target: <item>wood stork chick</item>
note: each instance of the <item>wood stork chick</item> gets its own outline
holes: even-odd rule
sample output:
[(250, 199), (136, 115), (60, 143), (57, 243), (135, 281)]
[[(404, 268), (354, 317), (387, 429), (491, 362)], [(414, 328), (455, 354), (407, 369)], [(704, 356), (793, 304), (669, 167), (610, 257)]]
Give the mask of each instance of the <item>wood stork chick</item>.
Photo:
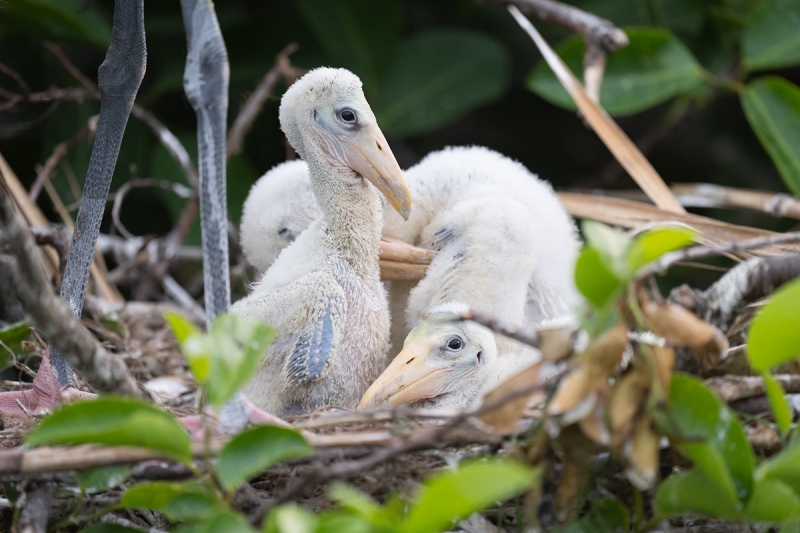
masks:
[(409, 403), (416, 407), (456, 411), (476, 407), (484, 393), (515, 372), (539, 360), (539, 353), (476, 324), (456, 322), (456, 315), (470, 305), (515, 324), (534, 324), (571, 313), (579, 300), (571, 277), (579, 245), (574, 225), (549, 185), (537, 179), (521, 165), (491, 150), (480, 148), (455, 148), (432, 154), (406, 173), (420, 199), (406, 226), (400, 226), (387, 212), (385, 227), (400, 239), (415, 239), (417, 246), (442, 246), (419, 285), (411, 291), (407, 311), (408, 324), (413, 326), (401, 351), (361, 399), (360, 408)]
[(355, 408), (362, 393), (383, 369), (388, 346), (389, 316), (385, 292), (380, 281), (378, 261), (382, 208), (374, 184), (404, 218), (410, 216), (411, 198), (402, 173), (363, 94), (360, 80), (347, 70), (322, 68), (307, 73), (284, 93), (280, 109), (280, 123), (290, 143), (307, 163), (312, 189), (323, 215), (285, 249), (257, 284), (252, 294), (236, 303), (231, 310), (260, 319), (279, 331), (267, 354), (264, 363), (243, 391), (256, 406), (280, 416), (307, 411), (329, 404)]

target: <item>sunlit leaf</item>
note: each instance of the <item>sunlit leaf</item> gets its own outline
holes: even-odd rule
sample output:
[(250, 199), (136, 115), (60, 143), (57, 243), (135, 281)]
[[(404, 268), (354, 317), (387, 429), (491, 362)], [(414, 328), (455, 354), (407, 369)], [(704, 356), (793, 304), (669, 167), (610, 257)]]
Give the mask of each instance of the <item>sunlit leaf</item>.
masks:
[(772, 294), (768, 303), (761, 310), (753, 321), (748, 334), (748, 358), (753, 369), (759, 372), (764, 372), (776, 365), (796, 359), (800, 354), (800, 313), (797, 312), (800, 299), (800, 278), (784, 285)]
[(203, 332), (187, 319), (177, 313), (167, 311), (164, 315), (181, 347), (181, 351), (186, 359), (192, 373), (199, 384), (205, 384), (207, 380), (211, 365), (211, 349)]
[(395, 0), (385, 0), (378, 2), (363, 0), (332, 1), (328, 0), (301, 0), (299, 3), (300, 13), (326, 51), (336, 62), (335, 66), (348, 68), (358, 75), (366, 85), (368, 95), (378, 86), (378, 82), (386, 73), (387, 68), (392, 64), (401, 30), (402, 16), (399, 2)]
[[(628, 46), (609, 54), (600, 94), (600, 103), (610, 115), (623, 116), (642, 111), (676, 96), (690, 91), (701, 83), (701, 68), (691, 52), (667, 30), (658, 28), (637, 27), (625, 29), (631, 42)], [(574, 103), (545, 62), (541, 61), (528, 77), (527, 87), (546, 100), (561, 107), (572, 110), (576, 109)], [(558, 54), (578, 78), (582, 79), (585, 46), (582, 37), (574, 35), (556, 48)]]
[(668, 252), (683, 248), (693, 243), (698, 235), (693, 229), (682, 227), (669, 227), (656, 229), (642, 233), (634, 238), (627, 255), (629, 272), (633, 273), (640, 268)]
[(147, 509), (161, 512), (172, 520), (199, 520), (212, 517), (220, 509), (205, 487), (196, 481), (191, 482), (175, 483), (158, 482), (141, 484), (131, 487), (122, 495), (119, 506), (127, 508)]
[(85, 493), (91, 494), (105, 491), (117, 486), (128, 478), (131, 474), (132, 468), (126, 465), (120, 465), (116, 466), (102, 467), (84, 471), (76, 471), (75, 474), (78, 485)]
[(749, 70), (769, 69), (792, 66), (800, 63), (800, 32), (798, 28), (800, 21), (800, 0), (765, 0), (757, 9), (745, 29), (742, 40), (742, 60), (745, 67)]
[(793, 194), (800, 195), (800, 88), (786, 80), (775, 76), (763, 76), (748, 84), (740, 96), (742, 106), (747, 119), (764, 148), (771, 157), (786, 185)]
[(800, 498), (793, 492), (791, 488), (782, 482), (774, 479), (765, 479), (757, 481), (754, 485), (752, 494), (744, 510), (744, 516), (750, 521), (780, 523), (788, 519), (800, 517)]
[(578, 256), (575, 269), (575, 280), (576, 286), (583, 296), (597, 308), (603, 307), (618, 290), (622, 287), (623, 283), (605, 262), (600, 251), (594, 247), (585, 247)]
[(765, 371), (762, 375), (767, 393), (775, 420), (780, 430), (782, 435), (786, 435), (791, 427), (792, 417), (791, 410), (785, 396), (785, 392), (779, 382), (772, 376), (771, 372)]
[(272, 465), (284, 460), (305, 455), (311, 452), (312, 448), (298, 432), (291, 429), (273, 426), (259, 426), (244, 432), (233, 438), (223, 449), (218, 457), (217, 473), (221, 484), (228, 490), (234, 490), (243, 482)]
[(655, 499), (655, 505), (659, 514), (666, 516), (672, 516), (692, 513), (729, 520), (737, 520), (740, 515), (737, 501), (720, 492), (717, 484), (709, 478), (707, 474), (700, 469), (696, 468), (688, 472), (678, 472), (674, 473), (664, 480), (658, 488)]
[(294, 504), (288, 504), (276, 508), (272, 510), (266, 519), (263, 530), (264, 533), (313, 533), (316, 531), (317, 519), (313, 514), (299, 506)]
[(605, 224), (592, 220), (587, 219), (582, 222), (581, 227), (582, 232), (588, 244), (593, 246), (601, 252), (609, 266), (619, 275), (624, 273), (624, 262), (626, 255), (631, 243), (631, 238), (623, 232)]
[(495, 503), (509, 498), (518, 494), (534, 482), (535, 472), (525, 465), (508, 461), (489, 460), (460, 466), (457, 470), (445, 472), (428, 479), (418, 493), (404, 523), (400, 526), (399, 531), (406, 533), (422, 533), (442, 531), (455, 521), (462, 519)]
[(212, 353), (211, 371), (208, 377), (207, 390), (209, 400), (216, 408), (220, 408), (227, 400), (247, 382), (263, 360), (267, 348), (275, 336), (275, 331), (261, 322), (246, 316), (227, 312), (217, 317), (212, 324), (207, 339)]
[(752, 489), (752, 476), (755, 460), (741, 423), (721, 401), (696, 377), (677, 373), (672, 376), (670, 384), (670, 413), (679, 430), (678, 438), (682, 439), (681, 447), (718, 487), (717, 492), (731, 501), (746, 501)]
[(31, 432), (26, 441), (29, 446), (63, 444), (98, 444), (112, 446), (128, 445), (152, 449), (183, 462), (191, 462), (190, 439), (186, 432), (171, 415), (153, 406), (134, 399), (111, 397), (102, 397), (96, 400), (66, 405), (45, 419)]
[(356, 489), (343, 483), (334, 483), (328, 490), (328, 496), (344, 508), (351, 510), (372, 521), (376, 515), (381, 513), (382, 509), (378, 503), (374, 501), (371, 497)]
[(492, 37), (475, 31), (459, 29), (435, 29), (421, 32), (401, 44), (391, 69), (381, 85), (380, 95), (373, 107), (379, 124), (386, 135), (405, 136), (423, 134), (443, 126), (468, 112), (501, 96), (509, 85), (510, 59), (505, 48)]

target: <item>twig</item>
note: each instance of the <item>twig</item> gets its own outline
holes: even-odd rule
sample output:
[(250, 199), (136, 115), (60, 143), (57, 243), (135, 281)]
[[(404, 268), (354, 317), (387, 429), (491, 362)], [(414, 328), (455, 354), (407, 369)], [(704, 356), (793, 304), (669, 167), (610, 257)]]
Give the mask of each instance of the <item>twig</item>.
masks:
[(5, 188), (0, 186), (0, 222), (17, 257), (17, 266), (14, 270), (17, 281), (17, 295), (39, 332), (46, 337), (65, 359), (84, 374), (89, 381), (102, 390), (113, 391), (136, 396), (140, 395), (139, 387), (122, 360), (109, 354), (81, 324), (66, 301), (55, 296), (36, 258), (37, 250), (31, 234), (20, 220)]
[(130, 113), (149, 127), (173, 159), (178, 163), (187, 179), (188, 183), (193, 187), (197, 187), (199, 182), (197, 171), (188, 153), (183, 145), (174, 134), (149, 111), (135, 103)]
[(564, 27), (581, 35), (587, 43), (601, 48), (607, 52), (613, 52), (626, 46), (629, 42), (626, 33), (615, 26), (612, 22), (582, 10), (576, 7), (553, 0), (493, 0), (497, 3), (505, 5), (515, 5), (522, 12), (546, 22), (550, 22)]
[(101, 517), (100, 522), (114, 524), (146, 533), (168, 533), (163, 530), (154, 527), (148, 528), (140, 526), (131, 521), (113, 514), (108, 514)]
[(93, 116), (88, 120), (87, 124), (70, 138), (58, 144), (54, 147), (53, 151), (39, 171), (29, 191), (29, 196), (35, 203), (40, 193), (44, 182), (49, 179), (50, 175), (57, 164), (67, 153), (71, 149), (88, 136), (95, 133), (97, 126), (97, 117)]
[(30, 94), (31, 90), (29, 86), (22, 76), (15, 70), (7, 65), (0, 63), (0, 72), (4, 73), (15, 81), (23, 92), (25, 94)]
[(501, 334), (535, 348), (539, 348), (540, 342), (539, 336), (535, 330), (529, 330), (520, 328), (506, 321), (474, 308), (470, 308), (455, 319), (458, 320), (470, 320)]
[(123, 200), (129, 191), (136, 188), (154, 187), (173, 192), (180, 197), (185, 198), (189, 198), (193, 195), (194, 191), (187, 187), (175, 182), (151, 178), (138, 179), (130, 180), (121, 186), (114, 195), (114, 201), (112, 209), (112, 219), (115, 226), (122, 235), (129, 239), (136, 237), (126, 229), (119, 218)]
[(598, 104), (601, 85), (606, 64), (606, 53), (615, 51), (628, 45), (630, 41), (624, 31), (616, 27), (612, 22), (570, 5), (553, 0), (495, 0), (495, 2), (506, 5), (514, 5), (522, 12), (546, 22), (554, 23), (576, 32), (582, 36), (586, 45), (584, 60), (584, 80), (587, 94), (592, 101)]
[(276, 84), (283, 75), (282, 62), (289, 62), (289, 57), (297, 50), (298, 45), (292, 41), (276, 57), (276, 61), (272, 68), (268, 71), (259, 84), (245, 103), (229, 131), (226, 149), (228, 158), (242, 151), (244, 138), (248, 133), (266, 101), (270, 96)]
[(194, 316), (190, 317), (194, 320), (202, 320), (205, 314), (203, 309), (186, 291), (175, 279), (170, 276), (165, 276), (162, 282), (165, 293), (169, 296), (186, 311)]
[(800, 200), (788, 194), (726, 187), (718, 185), (705, 183), (685, 184), (673, 184), (671, 188), (676, 194), (683, 205), (693, 207), (723, 207), (744, 208), (764, 212), (777, 217), (787, 217), (800, 220)]
[(762, 237), (731, 243), (717, 247), (713, 247), (700, 245), (665, 254), (655, 261), (641, 269), (637, 274), (637, 278), (641, 279), (665, 270), (674, 263), (681, 261), (690, 261), (728, 254), (773, 246), (800, 242), (800, 231), (772, 236)]
[(700, 291), (683, 284), (670, 292), (670, 300), (688, 309), (702, 319), (723, 330), (727, 330), (737, 309), (771, 294), (777, 288), (800, 275), (800, 255), (754, 258), (737, 265), (704, 291)]
[(25, 491), (25, 495), (19, 520), (18, 529), (19, 533), (46, 533), (48, 519), (50, 514), (50, 506), (52, 498), (53, 488), (49, 483), (45, 482), (37, 483), (33, 481)]
[(63, 271), (67, 256), (70, 244), (71, 236), (64, 226), (52, 224), (47, 226), (31, 228), (31, 232), (35, 239), (38, 245), (49, 245), (54, 247), (58, 255), (60, 264), (60, 270)]
[[(726, 376), (707, 378), (704, 383), (721, 399), (726, 402), (731, 402), (757, 396), (761, 396), (767, 393), (762, 376), (744, 376), (726, 375)], [(788, 374), (779, 374), (773, 376), (781, 385), (786, 393), (800, 393), (800, 375)]]

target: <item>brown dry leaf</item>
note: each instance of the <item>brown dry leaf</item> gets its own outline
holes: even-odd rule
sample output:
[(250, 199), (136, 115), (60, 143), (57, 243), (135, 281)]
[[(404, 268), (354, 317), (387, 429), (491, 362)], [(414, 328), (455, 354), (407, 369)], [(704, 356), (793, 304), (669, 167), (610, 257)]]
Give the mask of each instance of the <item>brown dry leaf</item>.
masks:
[(645, 326), (654, 333), (664, 338), (669, 344), (699, 349), (710, 347), (720, 353), (727, 348), (727, 343), (719, 330), (682, 307), (668, 303), (657, 303), (644, 296), (642, 291), (640, 295), (641, 308), (645, 318)]
[(554, 448), (563, 461), (563, 466), (553, 502), (557, 517), (562, 522), (571, 518), (575, 510), (575, 503), (587, 484), (591, 471), (591, 463), (598, 447), (582, 433), (578, 427), (573, 425), (565, 429), (561, 436), (552, 443)]
[(676, 356), (675, 352), (672, 348), (655, 346), (653, 350), (657, 383), (652, 384), (659, 387), (659, 393), (666, 397), (669, 389), (669, 385), (676, 360)]
[(631, 483), (641, 490), (646, 490), (652, 487), (657, 479), (659, 463), (659, 445), (660, 437), (652, 430), (650, 417), (646, 416), (638, 420), (633, 437), (624, 447), (624, 453), (629, 464), (626, 470), (626, 475)]
[(606, 422), (606, 413), (611, 390), (608, 386), (604, 384), (597, 390), (597, 399), (592, 410), (577, 423), (583, 434), (597, 444), (604, 446), (610, 445), (611, 437)]
[[(777, 233), (761, 229), (731, 224), (694, 214), (677, 214), (640, 202), (618, 198), (576, 193), (558, 192), (559, 198), (569, 213), (578, 218), (586, 218), (625, 228), (638, 228), (658, 222), (677, 222), (685, 224), (698, 232), (702, 244), (713, 246), (753, 238), (779, 235)], [(793, 244), (766, 247), (758, 250), (736, 253), (738, 257), (793, 255), (800, 253), (800, 246)]]
[[(482, 422), (492, 427), (496, 433), (503, 435), (511, 434), (516, 430), (519, 422), (528, 406), (536, 395), (540, 395), (544, 400), (544, 392), (540, 390), (533, 390), (507, 402), (496, 408), (482, 414), (478, 417)], [(503, 382), (485, 395), (482, 404), (485, 406), (496, 402), (511, 395), (542, 384), (541, 367), (543, 363), (539, 362), (516, 374)]]
[(645, 368), (637, 365), (615, 383), (608, 405), (608, 423), (611, 434), (612, 446), (618, 446), (629, 437), (634, 425), (634, 418), (643, 407), (649, 384), (649, 380)]
[(538, 331), (539, 342), (539, 349), (542, 355), (543, 359), (549, 362), (558, 362), (572, 354), (577, 330), (570, 328), (554, 328), (550, 329), (542, 329)]
[(605, 382), (621, 360), (624, 349), (628, 342), (627, 329), (624, 324), (620, 323), (590, 343), (586, 350), (578, 356), (579, 365), (575, 370), (562, 380), (556, 393), (548, 406), (548, 414), (552, 416), (563, 416), (562, 426), (582, 419), (593, 407), (598, 387)]

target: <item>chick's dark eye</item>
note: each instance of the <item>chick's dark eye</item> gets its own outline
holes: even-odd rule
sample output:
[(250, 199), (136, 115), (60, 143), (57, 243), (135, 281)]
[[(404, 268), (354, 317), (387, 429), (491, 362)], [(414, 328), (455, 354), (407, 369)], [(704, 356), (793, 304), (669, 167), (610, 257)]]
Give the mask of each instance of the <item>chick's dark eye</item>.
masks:
[(456, 337), (454, 337), (449, 340), (447, 345), (448, 349), (453, 350), (460, 350), (463, 346), (463, 342), (460, 338)]
[(345, 123), (353, 124), (357, 122), (357, 118), (355, 112), (349, 109), (345, 109), (341, 111), (339, 115), (342, 121), (347, 122)]

